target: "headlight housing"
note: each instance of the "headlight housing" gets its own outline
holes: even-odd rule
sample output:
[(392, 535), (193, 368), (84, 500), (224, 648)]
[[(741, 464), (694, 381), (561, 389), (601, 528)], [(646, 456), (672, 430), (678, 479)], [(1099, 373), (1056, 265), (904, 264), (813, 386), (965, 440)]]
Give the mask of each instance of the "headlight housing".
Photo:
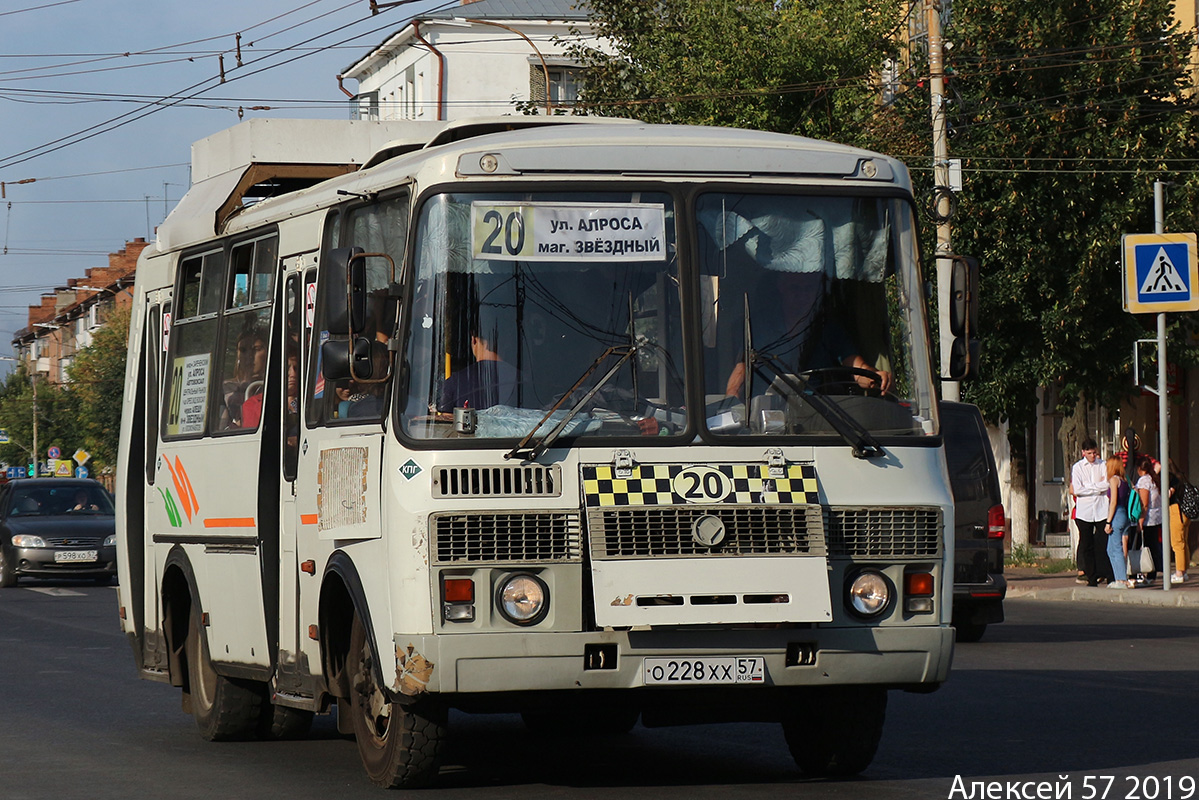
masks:
[(116, 538), (115, 534), (111, 534), (106, 537), (102, 542), (102, 546), (107, 547), (116, 545)]
[(854, 575), (847, 585), (846, 604), (851, 612), (862, 618), (871, 618), (879, 616), (891, 606), (895, 593), (892, 583), (879, 570), (865, 569)]
[(524, 626), (533, 625), (543, 620), (548, 613), (549, 603), (549, 588), (539, 577), (530, 573), (515, 573), (505, 577), (498, 583), (495, 598), (496, 607), (504, 618), (514, 624)]
[(25, 548), (43, 548), (47, 547), (45, 540), (39, 536), (24, 534), (18, 534), (12, 536), (11, 540), (14, 547)]

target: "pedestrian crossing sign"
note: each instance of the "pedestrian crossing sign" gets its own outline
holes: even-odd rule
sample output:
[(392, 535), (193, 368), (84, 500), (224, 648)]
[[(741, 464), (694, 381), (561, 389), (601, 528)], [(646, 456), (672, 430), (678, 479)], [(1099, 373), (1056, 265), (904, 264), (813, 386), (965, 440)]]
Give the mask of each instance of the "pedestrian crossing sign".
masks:
[(1124, 310), (1133, 313), (1155, 313), (1199, 310), (1199, 261), (1196, 256), (1196, 233), (1179, 234), (1128, 234), (1123, 236), (1124, 298)]

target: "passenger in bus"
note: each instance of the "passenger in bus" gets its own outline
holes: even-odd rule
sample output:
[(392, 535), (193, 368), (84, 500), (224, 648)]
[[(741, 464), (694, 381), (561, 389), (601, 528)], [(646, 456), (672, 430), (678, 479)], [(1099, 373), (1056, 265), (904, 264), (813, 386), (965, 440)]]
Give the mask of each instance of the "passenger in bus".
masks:
[[(892, 386), (892, 372), (878, 369), (859, 354), (851, 336), (836, 314), (832, 313), (822, 282), (822, 273), (770, 271), (766, 274), (756, 294), (757, 302), (751, 297), (750, 315), (753, 333), (752, 344), (757, 352), (773, 356), (788, 368), (799, 371), (847, 367), (874, 373), (876, 378), (853, 373), (849, 377), (862, 388), (876, 388), (886, 393)], [(745, 381), (744, 352), (738, 352), (737, 361), (726, 382), (726, 394), (731, 397), (740, 397)], [(742, 322), (732, 326), (739, 336), (744, 337)]]
[(494, 333), (476, 329), (470, 335), (471, 352), (475, 360), (468, 366), (450, 375), (444, 383), (436, 410), (441, 413), (452, 413), (453, 409), (467, 407), (481, 410), (496, 405), (513, 405), (516, 393), (517, 373), (515, 368), (503, 360), (496, 350)]
[(257, 323), (246, 326), (238, 338), (233, 380), (225, 382), (224, 389), (225, 406), (221, 428), (256, 428), (261, 417), (267, 358), (267, 336), (264, 327)]

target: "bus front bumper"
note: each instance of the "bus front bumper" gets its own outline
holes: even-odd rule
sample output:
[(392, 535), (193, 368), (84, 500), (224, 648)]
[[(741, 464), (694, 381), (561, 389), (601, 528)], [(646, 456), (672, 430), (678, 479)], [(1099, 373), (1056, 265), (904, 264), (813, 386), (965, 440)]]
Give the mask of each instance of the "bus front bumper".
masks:
[[(630, 689), (648, 686), (646, 659), (680, 661), (745, 657), (762, 659), (764, 673), (756, 685), (794, 687), (845, 684), (870, 684), (929, 691), (947, 679), (953, 652), (954, 630), (948, 626), (898, 626), (881, 628), (792, 628), (709, 631), (661, 629), (525, 635), (482, 633), (443, 635), (395, 635), (397, 672), (393, 689), (403, 695)], [(713, 684), (682, 681), (666, 685), (670, 688)]]

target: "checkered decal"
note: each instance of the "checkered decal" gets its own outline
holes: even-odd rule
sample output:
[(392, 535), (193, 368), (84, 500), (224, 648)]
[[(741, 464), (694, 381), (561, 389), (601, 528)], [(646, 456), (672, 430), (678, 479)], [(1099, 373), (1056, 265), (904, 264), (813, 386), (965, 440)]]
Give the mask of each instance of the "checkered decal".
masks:
[[(633, 467), (631, 478), (615, 478), (615, 467), (608, 465), (582, 466), (583, 488), (587, 507), (674, 505), (688, 504), (686, 500), (674, 492), (674, 479), (688, 467), (681, 465), (640, 465)], [(812, 464), (787, 465), (785, 478), (770, 477), (768, 465), (756, 463), (711, 465), (731, 480), (733, 489), (719, 502), (733, 504), (815, 504), (819, 502), (815, 468)]]

